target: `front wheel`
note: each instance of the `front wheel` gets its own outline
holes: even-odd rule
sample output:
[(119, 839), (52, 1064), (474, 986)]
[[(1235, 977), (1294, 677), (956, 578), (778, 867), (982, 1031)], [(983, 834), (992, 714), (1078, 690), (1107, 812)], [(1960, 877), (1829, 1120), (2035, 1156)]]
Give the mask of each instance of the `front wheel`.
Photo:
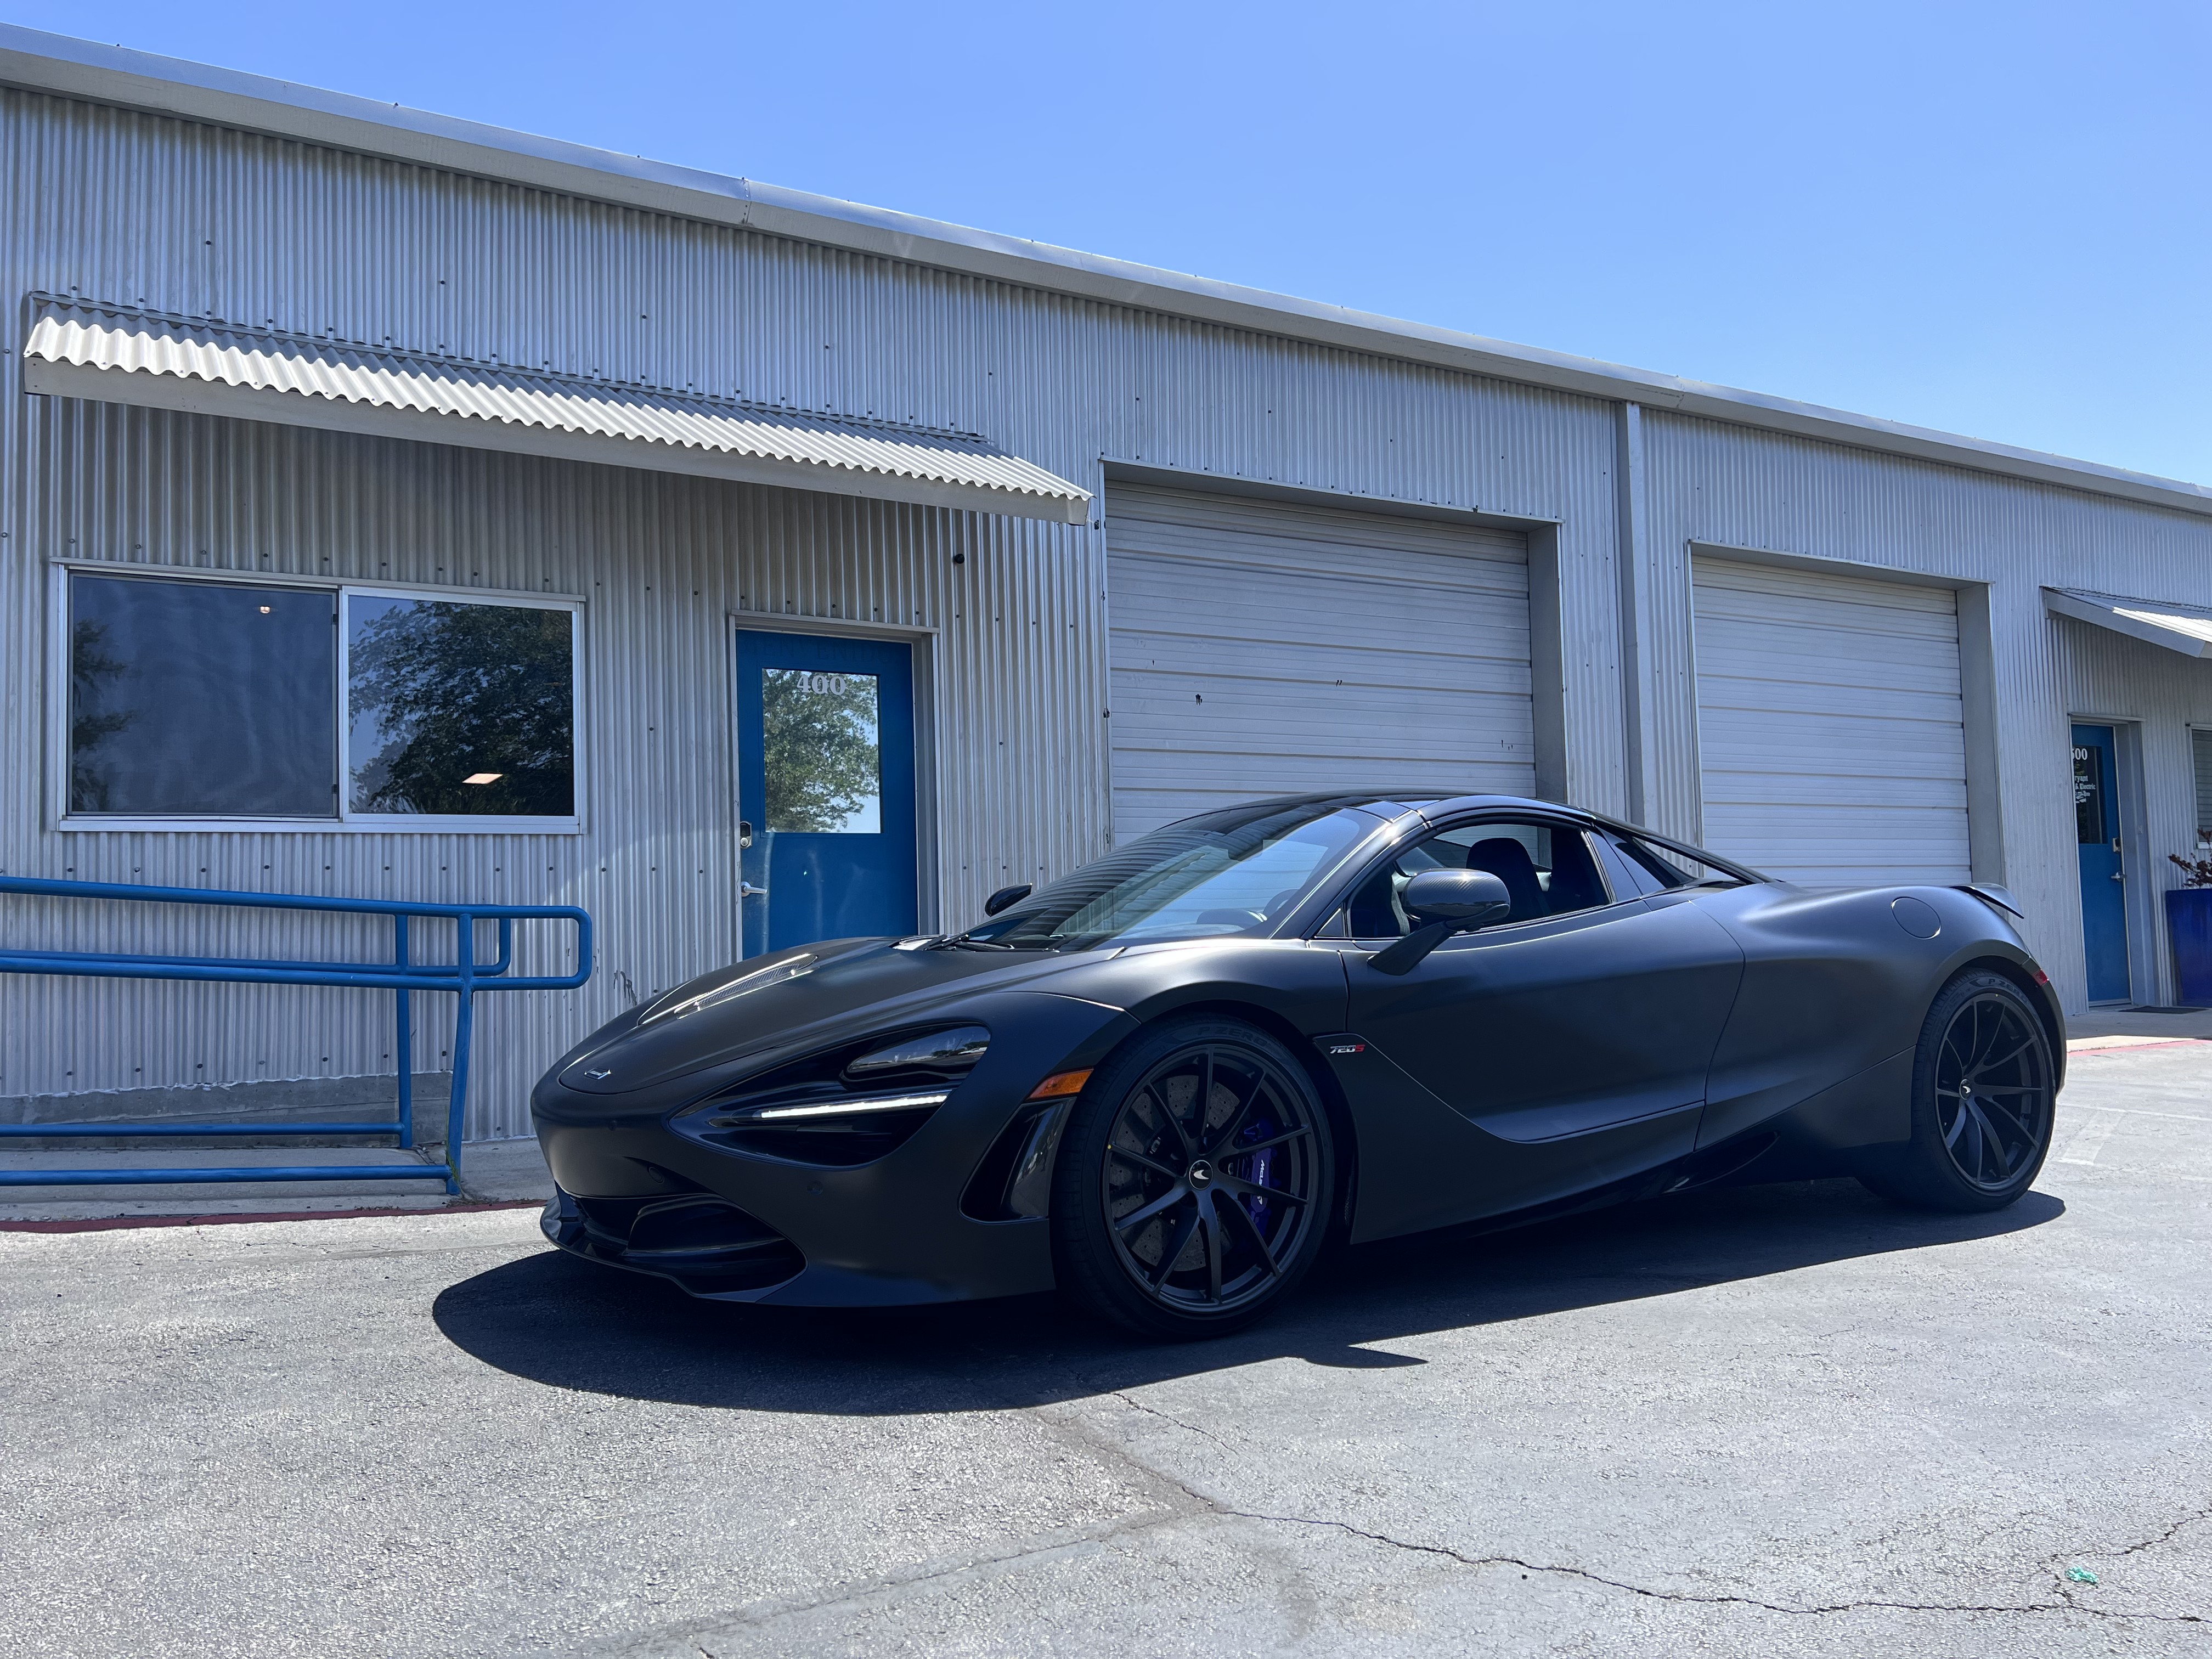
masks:
[(1956, 977), (1938, 994), (1923, 1024), (1913, 1067), (1912, 1136), (1902, 1146), (1884, 1149), (1859, 1172), (1862, 1182), (1881, 1195), (1922, 1207), (1958, 1212), (1989, 1212), (2012, 1204), (2028, 1189), (2046, 1157), (2054, 1125), (2056, 1066), (2048, 1034), (2027, 996), (2011, 980), (1991, 970), (1970, 970)]
[(1225, 1334), (1255, 1321), (1287, 1295), (1310, 1267), (1322, 1243), (1335, 1171), (1328, 1115), (1308, 1074), (1280, 1042), (1238, 1020), (1195, 1019), (1169, 1024), (1140, 1034), (1095, 1073), (1073, 1113), (1056, 1165), (1051, 1212), (1060, 1283), (1096, 1312), (1149, 1336), (1184, 1339)]

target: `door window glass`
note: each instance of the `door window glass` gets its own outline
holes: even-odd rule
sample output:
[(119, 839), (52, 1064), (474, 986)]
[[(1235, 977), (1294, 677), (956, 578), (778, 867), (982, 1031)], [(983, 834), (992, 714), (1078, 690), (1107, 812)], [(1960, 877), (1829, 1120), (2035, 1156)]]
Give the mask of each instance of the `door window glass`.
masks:
[(773, 667), (761, 670), (765, 828), (771, 832), (877, 834), (881, 832), (882, 778), (878, 678), (874, 674)]
[(2072, 747), (2075, 801), (2077, 818), (2077, 842), (2082, 844), (2101, 843), (2108, 838), (2106, 827), (2106, 813), (2100, 750), (2094, 745), (2076, 744)]
[(1472, 868), (1496, 874), (1504, 884), (1513, 907), (1504, 921), (1516, 923), (1595, 908), (1612, 901), (1583, 831), (1540, 823), (1492, 822), (1447, 830), (1407, 847), (1362, 884), (1347, 907), (1352, 935), (1364, 939), (1402, 936), (1415, 925), (1401, 902), (1404, 890), (1413, 878), (1425, 870)]
[(70, 811), (84, 815), (337, 817), (336, 594), (329, 591), (73, 574), (70, 579)]

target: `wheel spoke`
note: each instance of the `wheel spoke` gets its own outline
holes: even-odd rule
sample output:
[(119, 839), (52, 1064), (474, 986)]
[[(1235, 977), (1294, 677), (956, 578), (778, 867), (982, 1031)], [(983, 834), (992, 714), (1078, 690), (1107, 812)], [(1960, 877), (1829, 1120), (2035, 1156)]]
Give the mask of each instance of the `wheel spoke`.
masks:
[(1250, 1196), (1304, 1206), (1309, 1201), (1303, 1196), (1291, 1191), (1267, 1187), (1243, 1178), (1218, 1172), (1214, 1178), (1216, 1186), (1240, 1197)]
[(1982, 1122), (1968, 1103), (1961, 1107), (1960, 1117), (1966, 1157), (1964, 1162), (1971, 1178), (1978, 1182), (1985, 1179), (1984, 1170), (1986, 1160)]
[(1203, 1051), (1200, 1071), (1193, 1101), (1193, 1119), (1188, 1135), (1189, 1143), (1194, 1150), (1203, 1148), (1206, 1139), (1206, 1127), (1215, 1078), (1214, 1050), (1209, 1048)]
[(1946, 1146), (1955, 1151), (1961, 1134), (1970, 1123), (1969, 1115), (1962, 1104), (1961, 1108), (1956, 1114), (1951, 1127), (1944, 1136)]
[(1203, 1231), (1208, 1280), (1208, 1299), (1218, 1305), (1221, 1302), (1223, 1287), (1221, 1224), (1218, 1206), (1212, 1193), (1200, 1194), (1198, 1201), (1199, 1224)]
[(1281, 1268), (1258, 1224), (1239, 1202), (1217, 1206), (1218, 1212), (1233, 1216), (1271, 1278), (1280, 1276)]
[(1182, 1159), (1187, 1163), (1194, 1154), (1194, 1150), (1190, 1136), (1173, 1110), (1164, 1092), (1150, 1085), (1142, 1091), (1152, 1098), (1159, 1115), (1174, 1132), (1179, 1145)]
[(1136, 1166), (1172, 1182), (1180, 1182), (1182, 1178), (1182, 1173), (1143, 1154), (1109, 1144), (1108, 1150), (1109, 1157)]
[[(2026, 1146), (2033, 1146), (2036, 1139), (2020, 1108), (2002, 1105), (1978, 1095), (1978, 1103), (1986, 1119), (1990, 1112), (2002, 1114), (2005, 1120), (2009, 1122)], [(1994, 1119), (1990, 1119), (1993, 1127), (1999, 1127)]]
[(1158, 1290), (1173, 1270), (1175, 1263), (1189, 1241), (1191, 1231), (1199, 1224), (1198, 1207), (1194, 1205), (1188, 1213), (1179, 1218), (1164, 1249), (1160, 1260), (1147, 1276), (1152, 1288)]
[(1223, 1152), (1222, 1157), (1242, 1158), (1266, 1151), (1307, 1137), (1312, 1133), (1310, 1127), (1301, 1126), (1272, 1138), (1247, 1146), (1241, 1146), (1227, 1149)]
[(1994, 1126), (1983, 1112), (1978, 1102), (1969, 1101), (1967, 1109), (1973, 1115), (1984, 1151), (1984, 1158), (1993, 1153), (1997, 1163), (2000, 1180), (2008, 1177), (2012, 1170), (2013, 1160)]
[(1179, 1179), (1176, 1185), (1166, 1194), (1125, 1216), (1112, 1223), (1117, 1233), (1126, 1234), (1190, 1195), (1190, 1188)]
[(1978, 1077), (1982, 1073), (2008, 1063), (2033, 1047), (2034, 1040), (2032, 1036), (2024, 1038), (2014, 1047), (1998, 1058), (1983, 1060), (1973, 1068), (1971, 1076)]
[(1222, 1134), (1210, 1140), (1207, 1150), (1210, 1155), (1218, 1157), (1240, 1154), (1247, 1149), (1231, 1148), (1235, 1135), (1241, 1133), (1265, 1087), (1267, 1080), (1265, 1072), (1255, 1068), (1252, 1083)]

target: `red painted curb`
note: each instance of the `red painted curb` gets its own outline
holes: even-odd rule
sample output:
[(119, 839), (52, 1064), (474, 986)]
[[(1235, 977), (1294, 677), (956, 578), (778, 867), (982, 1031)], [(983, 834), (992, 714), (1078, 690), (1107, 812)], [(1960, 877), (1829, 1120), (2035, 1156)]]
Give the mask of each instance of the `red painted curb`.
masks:
[(543, 1200), (459, 1204), (418, 1209), (395, 1208), (167, 1216), (145, 1215), (46, 1220), (0, 1220), (0, 1232), (68, 1233), (130, 1229), (456, 1214), (524, 1208), (543, 1208)]
[(2179, 1038), (2148, 1042), (2120, 1043), (2069, 1049), (2069, 1058), (2078, 1058), (2087, 1055), (2133, 1053), (2177, 1046), (2202, 1046), (2207, 1042), (2206, 1039)]

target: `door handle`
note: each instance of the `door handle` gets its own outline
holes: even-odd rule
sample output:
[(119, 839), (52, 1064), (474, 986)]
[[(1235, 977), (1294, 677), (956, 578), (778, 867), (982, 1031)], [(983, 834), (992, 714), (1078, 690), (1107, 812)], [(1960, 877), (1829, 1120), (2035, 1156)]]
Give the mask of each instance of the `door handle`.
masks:
[(765, 897), (769, 896), (769, 890), (764, 886), (757, 886), (747, 881), (741, 880), (740, 888), (740, 898)]

